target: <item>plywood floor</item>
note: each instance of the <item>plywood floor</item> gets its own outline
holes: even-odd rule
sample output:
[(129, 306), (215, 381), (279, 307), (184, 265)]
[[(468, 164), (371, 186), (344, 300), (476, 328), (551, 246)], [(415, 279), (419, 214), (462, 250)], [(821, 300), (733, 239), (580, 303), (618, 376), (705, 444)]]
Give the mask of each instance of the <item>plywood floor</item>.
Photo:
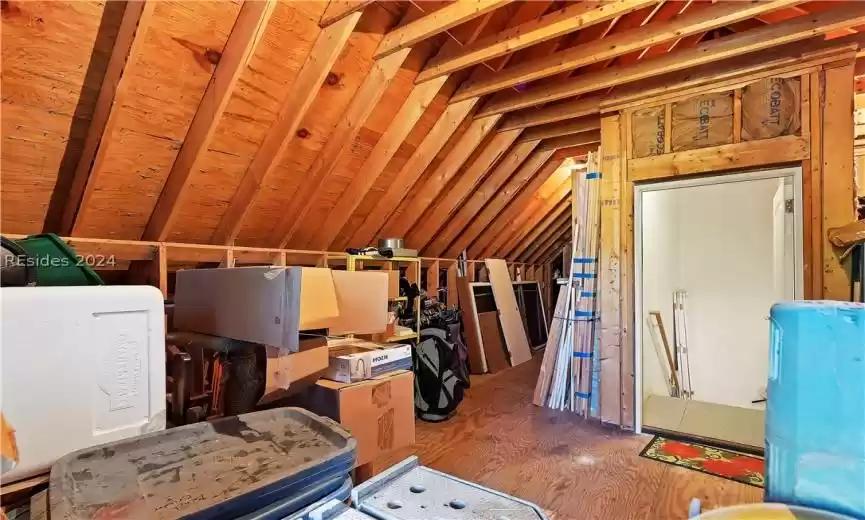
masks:
[(473, 377), (474, 385), (455, 417), (441, 424), (417, 423), (416, 444), (375, 462), (378, 471), (411, 454), (418, 454), (423, 464), (537, 503), (556, 520), (633, 519), (686, 519), (688, 502), (694, 497), (700, 497), (706, 509), (762, 500), (762, 490), (723, 479), (641, 458), (637, 455), (651, 438), (613, 431), (564, 413), (533, 407), (531, 400), (540, 360), (538, 355), (532, 361), (493, 376)]

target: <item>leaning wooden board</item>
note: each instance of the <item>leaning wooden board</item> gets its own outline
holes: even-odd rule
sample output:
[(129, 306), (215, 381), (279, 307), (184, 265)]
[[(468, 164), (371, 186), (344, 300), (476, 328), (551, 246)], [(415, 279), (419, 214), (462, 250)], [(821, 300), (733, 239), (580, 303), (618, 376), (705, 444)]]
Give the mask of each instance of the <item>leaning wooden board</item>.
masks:
[(523, 323), (521, 318), (508, 269), (505, 261), (498, 259), (486, 259), (485, 264), (489, 274), (489, 279), (497, 306), (499, 310), (499, 316), (507, 350), (510, 354), (511, 365), (516, 366), (531, 359), (531, 351)]
[(468, 277), (457, 277), (457, 289), (461, 308), (464, 327), (464, 332), (471, 371), (474, 374), (482, 374), (487, 372), (487, 367), (482, 340), (478, 323), (475, 302)]

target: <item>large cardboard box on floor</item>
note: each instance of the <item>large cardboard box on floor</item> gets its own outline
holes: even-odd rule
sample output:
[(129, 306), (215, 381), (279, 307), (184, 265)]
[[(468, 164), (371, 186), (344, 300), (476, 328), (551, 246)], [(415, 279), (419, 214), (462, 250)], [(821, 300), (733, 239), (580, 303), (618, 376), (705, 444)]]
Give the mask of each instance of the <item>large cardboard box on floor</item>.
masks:
[(414, 384), (414, 374), (408, 371), (399, 371), (356, 383), (341, 383), (324, 379), (320, 380), (310, 389), (306, 406), (315, 413), (329, 417), (337, 421), (357, 439), (357, 465), (363, 465), (392, 450), (413, 444), (415, 439)]
[(298, 352), (293, 353), (271, 346), (266, 347), (266, 367), (264, 396), (260, 399), (259, 404), (264, 404), (296, 394), (314, 384), (327, 370), (329, 361), (327, 340), (322, 337), (301, 339)]
[(298, 351), (300, 330), (329, 329), (331, 334), (361, 333), (376, 333), (386, 330), (388, 277), (384, 272), (359, 272), (336, 271), (324, 268), (262, 266), (230, 268), (181, 270), (177, 274), (174, 311), (174, 324), (177, 329), (197, 332), (275, 346), (293, 353)]

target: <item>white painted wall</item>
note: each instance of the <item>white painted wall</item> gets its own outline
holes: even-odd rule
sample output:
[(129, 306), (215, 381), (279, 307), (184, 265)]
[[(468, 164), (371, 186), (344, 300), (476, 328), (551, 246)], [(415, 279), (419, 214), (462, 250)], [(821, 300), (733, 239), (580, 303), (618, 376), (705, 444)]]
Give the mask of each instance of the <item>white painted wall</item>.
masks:
[[(767, 381), (769, 332), (767, 319), (770, 307), (775, 301), (793, 298), (793, 281), (777, 283), (793, 274), (792, 233), (776, 239), (777, 219), (773, 199), (780, 188), (778, 178), (646, 192), (642, 195), (643, 317), (643, 392), (668, 395), (661, 364), (645, 320), (649, 311), (660, 310), (671, 344), (673, 340), (672, 294), (676, 289), (688, 292), (688, 341), (690, 350), (691, 380), (695, 400), (738, 406), (752, 407), (751, 401), (758, 398)], [(785, 253), (779, 263), (778, 249)]]

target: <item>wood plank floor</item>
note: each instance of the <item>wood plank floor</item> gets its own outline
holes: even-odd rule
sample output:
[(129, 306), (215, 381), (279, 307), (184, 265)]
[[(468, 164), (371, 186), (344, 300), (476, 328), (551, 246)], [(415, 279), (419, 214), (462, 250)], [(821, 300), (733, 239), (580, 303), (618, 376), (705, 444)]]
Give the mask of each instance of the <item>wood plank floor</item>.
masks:
[(473, 377), (473, 386), (454, 418), (444, 423), (434, 424), (417, 421), (416, 445), (395, 452), (375, 463), (378, 471), (412, 454), (417, 455), (425, 465), (533, 502), (545, 508), (555, 520), (634, 519), (685, 519), (690, 498), (699, 497), (707, 509), (762, 500), (762, 489), (641, 458), (638, 454), (651, 438), (612, 430), (576, 417), (572, 414), (534, 407), (531, 402), (540, 359), (536, 359), (493, 376)]

